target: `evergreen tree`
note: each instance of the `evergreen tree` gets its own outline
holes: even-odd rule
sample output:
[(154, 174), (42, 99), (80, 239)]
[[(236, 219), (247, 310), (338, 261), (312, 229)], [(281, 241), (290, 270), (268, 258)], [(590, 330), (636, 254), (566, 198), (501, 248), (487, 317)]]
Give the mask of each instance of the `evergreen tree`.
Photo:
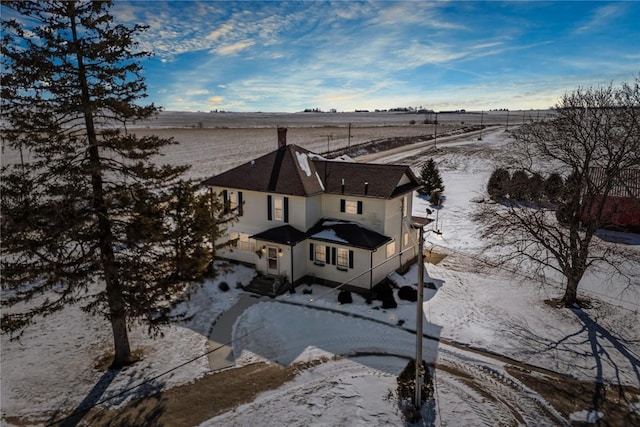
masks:
[(508, 189), (508, 192), (511, 200), (518, 201), (525, 201), (529, 200), (530, 196), (530, 190), (529, 186), (530, 184), (530, 180), (528, 174), (524, 170), (520, 169), (515, 171), (512, 176), (510, 182)]
[[(21, 302), (28, 302), (20, 312), (17, 307), (2, 312), (2, 330), (17, 332), (38, 318), (59, 310), (71, 303), (81, 303), (86, 310), (106, 317), (111, 323), (114, 341), (114, 367), (132, 363), (127, 323), (134, 320), (154, 322), (157, 314), (188, 281), (197, 277), (212, 254), (212, 238), (222, 231), (226, 218), (216, 216), (221, 210), (218, 201), (192, 195), (193, 187), (178, 182), (186, 168), (153, 163), (161, 148), (175, 142), (154, 136), (136, 137), (114, 126), (150, 117), (159, 111), (154, 105), (138, 105), (146, 90), (139, 61), (149, 54), (138, 51), (134, 39), (145, 27), (117, 25), (109, 13), (111, 2), (50, 1), (2, 3), (22, 15), (21, 19), (3, 19), (2, 67), (2, 136), (4, 146), (20, 154), (19, 160), (3, 168), (1, 205), (3, 234), (2, 255), (3, 288), (10, 290), (1, 304), (11, 306)], [(101, 292), (95, 292), (94, 283), (105, 285)]]
[(529, 196), (531, 201), (535, 202), (539, 202), (543, 199), (544, 191), (544, 184), (545, 180), (540, 173), (535, 172), (531, 176), (529, 180)]
[(552, 203), (557, 203), (563, 195), (564, 189), (564, 181), (561, 175), (555, 172), (550, 174), (547, 178), (544, 183), (544, 193), (547, 199)]
[(496, 168), (492, 173), (487, 184), (487, 191), (489, 195), (492, 199), (497, 200), (505, 198), (508, 193), (508, 190), (510, 185), (511, 177), (509, 171), (503, 168)]
[(435, 189), (440, 189), (440, 193), (444, 192), (444, 187), (442, 179), (438, 168), (434, 160), (431, 158), (425, 162), (421, 169), (420, 174), (420, 179), (423, 186), (418, 190), (420, 194), (425, 195), (430, 195)]

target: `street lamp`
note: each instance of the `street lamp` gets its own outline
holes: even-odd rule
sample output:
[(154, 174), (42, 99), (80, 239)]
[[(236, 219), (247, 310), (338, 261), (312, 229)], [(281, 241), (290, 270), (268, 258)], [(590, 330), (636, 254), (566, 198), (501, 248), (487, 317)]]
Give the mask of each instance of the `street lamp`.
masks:
[(431, 229), (425, 231), (420, 227), (418, 264), (418, 280), (416, 326), (416, 347), (415, 370), (415, 395), (414, 406), (419, 410), (421, 406), (421, 388), (423, 380), (422, 363), (422, 349), (423, 327), (423, 319), (424, 315), (423, 308), (424, 280), (424, 234), (428, 232), (434, 232), (438, 238), (442, 236), (441, 230)]

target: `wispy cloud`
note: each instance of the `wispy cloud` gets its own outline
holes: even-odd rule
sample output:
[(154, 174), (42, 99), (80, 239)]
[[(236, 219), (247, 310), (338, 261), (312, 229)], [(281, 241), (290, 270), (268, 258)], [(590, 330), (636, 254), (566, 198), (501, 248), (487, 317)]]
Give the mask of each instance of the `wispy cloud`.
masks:
[(577, 27), (573, 32), (575, 34), (587, 33), (605, 27), (612, 20), (624, 13), (626, 6), (622, 3), (616, 3), (614, 4), (608, 4), (594, 10), (588, 20)]
[(218, 47), (213, 50), (216, 53), (223, 56), (236, 54), (244, 50), (249, 48), (255, 44), (255, 42), (251, 40), (244, 40), (246, 41), (241, 41), (227, 45), (222, 46)]
[(403, 2), (224, 2), (158, 2), (153, 9), (141, 2), (117, 2), (118, 20), (148, 24), (151, 28), (142, 40), (142, 46), (154, 50), (158, 56), (149, 66), (150, 83), (158, 103), (169, 109), (209, 110), (214, 108), (227, 110), (296, 111), (310, 107), (346, 109), (418, 105), (440, 106), (513, 108), (515, 103), (531, 102), (531, 107), (553, 105), (558, 89), (596, 80), (607, 75), (615, 77), (637, 73), (637, 49), (640, 39), (637, 27), (629, 27), (626, 38), (618, 40), (607, 52), (585, 47), (581, 52), (576, 42), (595, 43), (609, 30), (617, 27), (630, 10), (638, 12), (638, 5), (561, 2), (557, 3)]

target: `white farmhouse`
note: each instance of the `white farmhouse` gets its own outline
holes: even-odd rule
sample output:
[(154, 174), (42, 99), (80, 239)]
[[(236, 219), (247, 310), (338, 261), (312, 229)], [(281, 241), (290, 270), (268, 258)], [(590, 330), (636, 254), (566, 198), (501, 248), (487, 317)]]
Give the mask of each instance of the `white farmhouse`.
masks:
[[(216, 256), (254, 266), (263, 278), (262, 282), (272, 286), (275, 278), (281, 293), (289, 284), (319, 283), (331, 286), (341, 285), (345, 288), (366, 295), (391, 272), (416, 261), (418, 250), (418, 231), (427, 219), (411, 217), (413, 193), (421, 185), (409, 166), (359, 163), (327, 160), (299, 146), (286, 144), (286, 128), (278, 128), (278, 149), (268, 154), (206, 180), (202, 184), (222, 196), (228, 209), (236, 210), (239, 221), (228, 230), (228, 238), (235, 241), (233, 245)], [(278, 293), (277, 284), (266, 293), (274, 294)]]

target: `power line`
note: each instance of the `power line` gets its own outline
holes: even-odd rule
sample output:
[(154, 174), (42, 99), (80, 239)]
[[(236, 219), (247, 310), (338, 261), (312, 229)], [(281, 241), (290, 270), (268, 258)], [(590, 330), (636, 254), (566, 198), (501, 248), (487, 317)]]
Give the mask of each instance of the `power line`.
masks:
[[(286, 315), (284, 314), (262, 324), (254, 329), (232, 339), (228, 342), (220, 345), (186, 361), (172, 368), (158, 374), (135, 385), (122, 390), (111, 396), (102, 399), (97, 402), (78, 410), (67, 416), (46, 425), (50, 426), (61, 423), (79, 415), (85, 414), (94, 408), (98, 406), (139, 388), (168, 374), (192, 363), (240, 340), (250, 336), (263, 329), (274, 324)], [(416, 239), (410, 232), (410, 238), (415, 246), (410, 246), (394, 255), (356, 275), (334, 287), (319, 295), (319, 299), (334, 293), (363, 275), (368, 273), (386, 263), (401, 256), (406, 252), (415, 250)], [(505, 266), (492, 264), (488, 260), (440, 245), (432, 243), (432, 246), (445, 249), (453, 253), (468, 257), (477, 261), (488, 263), (492, 267), (504, 270), (516, 275), (544, 284), (553, 284), (545, 282)], [(436, 394), (436, 408), (441, 425), (440, 412), (436, 385), (434, 380), (434, 391)], [(619, 301), (624, 302), (626, 301), (598, 293), (594, 291), (588, 291), (594, 294)], [(405, 219), (404, 221), (405, 225), (410, 226), (409, 222)], [(314, 298), (310, 297), (308, 302), (313, 303)], [(431, 305), (429, 305), (429, 315), (431, 318)], [(626, 310), (633, 311), (624, 307), (619, 307)], [(554, 286), (561, 286), (560, 283)]]
[[(220, 350), (225, 347), (230, 346), (235, 342), (250, 336), (274, 323), (287, 315), (283, 314), (282, 316), (278, 316), (270, 321), (262, 323), (261, 325), (246, 333), (231, 339), (230, 341), (217, 347), (207, 351), (200, 355), (192, 358), (168, 370), (143, 381), (136, 385), (127, 388), (111, 396), (104, 398), (69, 415), (60, 419), (47, 424), (47, 426), (52, 426), (63, 422), (79, 415), (85, 414), (94, 408), (141, 387), (153, 381), (174, 371), (190, 364), (210, 354)], [(321, 298), (327, 296), (336, 290), (341, 288), (365, 274), (393, 259), (402, 255), (402, 253), (414, 248), (410, 247), (381, 262), (335, 287), (320, 295)], [(309, 302), (313, 303), (313, 298), (310, 298)]]

